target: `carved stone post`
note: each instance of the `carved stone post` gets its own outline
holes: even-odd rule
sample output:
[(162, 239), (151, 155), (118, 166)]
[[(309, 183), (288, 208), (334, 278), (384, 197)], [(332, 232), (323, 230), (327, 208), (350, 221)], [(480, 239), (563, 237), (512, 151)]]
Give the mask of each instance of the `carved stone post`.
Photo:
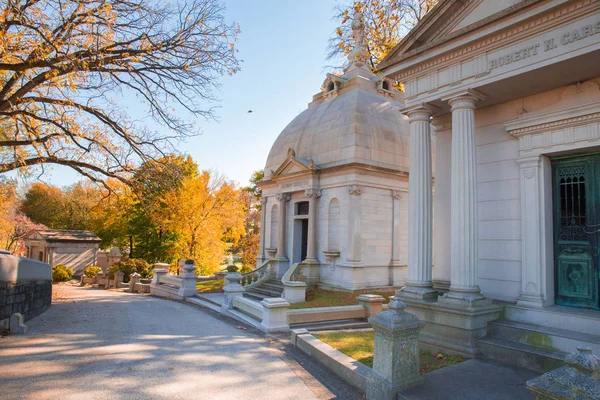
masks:
[(117, 271), (114, 275), (114, 288), (117, 289), (120, 287), (123, 282), (124, 277), (124, 273), (121, 271)]
[(188, 297), (192, 297), (198, 293), (196, 285), (197, 281), (197, 276), (195, 273), (195, 264), (193, 260), (186, 260), (183, 268), (185, 272), (181, 278), (182, 280), (182, 285), (179, 291), (179, 295), (184, 298)]
[(134, 293), (135, 291), (135, 286), (140, 282), (141, 276), (141, 275), (136, 272), (134, 272), (130, 277), (130, 283), (129, 292)]
[(567, 399), (592, 400), (600, 399), (600, 359), (593, 354), (591, 349), (582, 347), (578, 347), (576, 352), (568, 355), (565, 359), (566, 365), (527, 382), (527, 388), (535, 395), (537, 399), (544, 400)]
[(226, 277), (226, 279), (229, 283), (224, 286), (223, 290), (225, 294), (224, 300), (222, 306), (223, 311), (233, 309), (233, 302), (236, 297), (241, 297), (245, 291), (239, 282), (243, 279), (242, 275), (238, 272), (229, 273)]
[(350, 185), (347, 190), (350, 198), (349, 201), (348, 234), (348, 250), (347, 261), (350, 263), (360, 263), (361, 259), (361, 200), (360, 196), (364, 191), (357, 185)]
[(415, 315), (405, 312), (406, 305), (396, 295), (389, 304), (389, 309), (379, 313), (369, 319), (373, 327), (375, 334), (373, 368), (377, 374), (369, 378), (367, 386), (367, 399), (390, 400), (396, 399), (398, 392), (423, 383), (423, 379), (420, 374), (419, 363), (419, 352), (418, 341), (419, 333), (424, 325)]

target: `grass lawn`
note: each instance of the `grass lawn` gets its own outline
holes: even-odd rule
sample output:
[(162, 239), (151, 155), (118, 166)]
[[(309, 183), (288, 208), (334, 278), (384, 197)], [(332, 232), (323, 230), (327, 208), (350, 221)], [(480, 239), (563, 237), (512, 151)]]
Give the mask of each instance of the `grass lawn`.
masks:
[(223, 281), (221, 280), (210, 280), (212, 281), (198, 282), (197, 282), (196, 286), (197, 288), (199, 293), (220, 293), (222, 290), (223, 285)]
[(359, 292), (350, 293), (350, 292), (335, 291), (320, 289), (316, 288), (306, 293), (306, 302), (295, 303), (290, 306), (290, 309), (339, 306), (356, 305), (358, 304), (357, 297), (361, 294), (370, 294), (381, 295), (388, 301), (389, 296), (393, 296), (395, 292), (387, 292), (371, 291), (367, 290)]
[[(373, 366), (374, 336), (374, 331), (366, 331), (362, 332), (334, 332), (319, 334), (315, 334), (314, 336), (345, 354), (370, 367)], [(420, 353), (420, 371), (422, 374), (446, 367), (465, 361), (467, 359), (461, 356), (449, 355), (441, 353), (434, 355), (424, 352)]]

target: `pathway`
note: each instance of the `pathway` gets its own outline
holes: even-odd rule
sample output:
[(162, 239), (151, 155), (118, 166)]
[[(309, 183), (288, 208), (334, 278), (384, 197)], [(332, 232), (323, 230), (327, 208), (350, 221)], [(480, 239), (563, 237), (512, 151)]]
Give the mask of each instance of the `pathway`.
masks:
[(25, 335), (10, 335), (0, 339), (0, 384), (3, 399), (103, 399), (245, 399), (360, 399), (360, 394), (343, 384), (309, 359), (251, 329), (189, 304), (133, 294), (68, 286), (54, 286), (56, 302), (47, 312), (28, 322), (30, 332)]

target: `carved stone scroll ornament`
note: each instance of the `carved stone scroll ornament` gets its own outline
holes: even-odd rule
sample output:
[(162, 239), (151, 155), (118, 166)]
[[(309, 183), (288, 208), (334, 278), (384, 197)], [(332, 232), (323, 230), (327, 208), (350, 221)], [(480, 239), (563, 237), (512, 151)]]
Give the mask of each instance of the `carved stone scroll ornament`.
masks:
[(316, 198), (320, 197), (322, 193), (321, 189), (308, 189), (306, 190), (305, 191), (305, 196), (310, 198), (312, 197)]
[(276, 197), (277, 201), (282, 202), (280, 201), (284, 201), (287, 202), (291, 200), (291, 195), (287, 193), (281, 193), (283, 194), (278, 194)]
[(363, 193), (363, 190), (357, 185), (350, 185), (347, 190), (350, 195), (359, 195)]

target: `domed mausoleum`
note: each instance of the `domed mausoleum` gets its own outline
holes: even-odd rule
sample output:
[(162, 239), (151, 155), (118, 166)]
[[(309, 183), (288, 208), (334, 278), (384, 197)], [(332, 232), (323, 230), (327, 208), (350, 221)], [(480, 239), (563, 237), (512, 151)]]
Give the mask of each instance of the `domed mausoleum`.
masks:
[(404, 106), (402, 93), (393, 88), (393, 81), (375, 75), (365, 66), (360, 53), (349, 55), (353, 61), (342, 76), (328, 75), (321, 92), (314, 96), (312, 103), (283, 130), (271, 148), (265, 167), (265, 176), (260, 186), (263, 192), (263, 225), (258, 265), (271, 258), (275, 258), (279, 278), (295, 263), (304, 262), (308, 265), (304, 270), (309, 284), (352, 290), (374, 287), (401, 286), (405, 281), (407, 258), (407, 216), (409, 153), (409, 121), (400, 111)]

